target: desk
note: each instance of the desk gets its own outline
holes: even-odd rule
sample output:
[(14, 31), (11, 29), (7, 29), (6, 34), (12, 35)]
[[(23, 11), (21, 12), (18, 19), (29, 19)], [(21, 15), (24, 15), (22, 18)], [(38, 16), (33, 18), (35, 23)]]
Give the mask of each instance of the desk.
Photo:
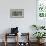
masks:
[(17, 41), (15, 46), (18, 46), (18, 33), (13, 34), (7, 33), (5, 35), (5, 46), (7, 46), (8, 43), (7, 40), (8, 37), (6, 36), (17, 36)]

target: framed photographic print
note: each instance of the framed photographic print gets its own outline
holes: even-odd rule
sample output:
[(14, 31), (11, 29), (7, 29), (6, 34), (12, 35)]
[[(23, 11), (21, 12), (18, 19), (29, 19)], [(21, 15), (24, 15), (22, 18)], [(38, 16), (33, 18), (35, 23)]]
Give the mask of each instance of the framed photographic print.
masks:
[(10, 17), (13, 18), (24, 18), (24, 9), (10, 9)]

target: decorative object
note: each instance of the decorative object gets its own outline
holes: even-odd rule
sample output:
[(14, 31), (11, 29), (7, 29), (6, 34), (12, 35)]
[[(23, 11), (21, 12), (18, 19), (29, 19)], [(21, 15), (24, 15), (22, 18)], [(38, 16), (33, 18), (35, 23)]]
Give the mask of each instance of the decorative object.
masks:
[(44, 32), (36, 32), (33, 34), (37, 39), (42, 39), (45, 35), (46, 37), (46, 33)]
[(45, 26), (41, 26), (33, 25), (31, 26), (37, 30), (41, 29), (45, 29)]
[(37, 31), (38, 29), (38, 27), (37, 26), (33, 24), (32, 27), (36, 29)]
[(44, 32), (36, 32), (32, 35), (34, 35), (34, 38), (35, 36), (40, 43), (42, 41), (39, 41), (43, 39), (41, 38), (46, 38), (46, 33)]
[(24, 9), (10, 9), (10, 17), (13, 18), (23, 18), (24, 16)]
[(19, 33), (18, 32), (18, 27), (14, 28), (11, 28), (11, 34)]

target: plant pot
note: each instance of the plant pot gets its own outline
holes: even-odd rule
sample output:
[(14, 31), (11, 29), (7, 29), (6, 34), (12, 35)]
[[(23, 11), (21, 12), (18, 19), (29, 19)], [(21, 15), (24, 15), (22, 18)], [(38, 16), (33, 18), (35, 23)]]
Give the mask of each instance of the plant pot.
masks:
[(40, 44), (43, 43), (45, 39), (39, 39), (36, 41)]
[(44, 43), (44, 40), (46, 39), (40, 39), (40, 43)]
[(40, 43), (40, 39), (37, 39), (37, 43)]

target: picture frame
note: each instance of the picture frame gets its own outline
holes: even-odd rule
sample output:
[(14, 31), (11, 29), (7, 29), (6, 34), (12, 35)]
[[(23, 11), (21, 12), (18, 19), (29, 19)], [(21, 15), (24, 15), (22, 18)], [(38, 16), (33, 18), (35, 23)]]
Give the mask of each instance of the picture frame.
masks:
[(10, 9), (10, 17), (13, 18), (24, 18), (24, 9)]

